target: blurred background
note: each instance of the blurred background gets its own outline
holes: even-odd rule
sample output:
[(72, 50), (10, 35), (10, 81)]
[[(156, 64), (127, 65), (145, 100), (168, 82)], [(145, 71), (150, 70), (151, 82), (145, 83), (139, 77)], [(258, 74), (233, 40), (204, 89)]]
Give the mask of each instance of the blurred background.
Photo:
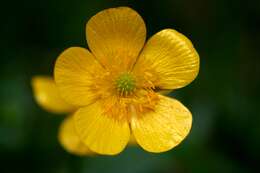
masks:
[[(0, 173), (18, 173), (35, 173), (131, 173), (227, 173), (234, 172), (239, 173), (258, 172), (259, 168), (260, 140), (260, 129), (259, 102), (260, 49), (259, 45), (260, 35), (260, 0), (247, 1), (229, 0), (198, 0), (194, 1), (182, 0), (161, 0), (157, 1), (143, 0), (95, 0), (50, 0), (38, 1), (32, 0), (22, 1), (14, 0), (1, 3), (2, 20), (0, 29), (1, 33), (0, 98)], [(164, 28), (174, 28), (191, 39), (201, 58), (201, 67), (199, 76), (191, 85), (170, 94), (181, 101), (193, 112), (193, 125), (191, 133), (183, 143), (171, 151), (161, 154), (153, 154), (145, 152), (140, 148), (131, 147), (114, 157), (101, 156), (93, 157), (78, 157), (65, 152), (58, 142), (57, 137), (57, 131), (60, 123), (64, 117), (48, 113), (39, 107), (34, 100), (30, 83), (32, 76), (37, 75), (51, 75), (56, 58), (64, 49), (73, 46), (86, 46), (85, 33), (85, 25), (91, 16), (104, 9), (119, 6), (130, 6), (139, 12), (146, 22), (149, 37)]]

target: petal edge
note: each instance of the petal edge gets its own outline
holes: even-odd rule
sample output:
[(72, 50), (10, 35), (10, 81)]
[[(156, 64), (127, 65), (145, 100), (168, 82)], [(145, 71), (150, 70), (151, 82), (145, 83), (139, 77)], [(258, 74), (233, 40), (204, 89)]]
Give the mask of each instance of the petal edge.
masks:
[(137, 12), (132, 9), (128, 7), (119, 7), (113, 8), (106, 9), (98, 13), (91, 18), (88, 22), (86, 26), (86, 34), (88, 45), (91, 51), (95, 56), (105, 67), (110, 68), (116, 68), (120, 66), (120, 68), (126, 70), (131, 68), (135, 61), (140, 51), (143, 47), (146, 37), (146, 29), (145, 24), (141, 16)]
[(75, 111), (75, 107), (67, 103), (60, 95), (57, 87), (54, 81), (51, 77), (47, 76), (34, 76), (31, 81), (33, 92), (36, 102), (44, 109), (50, 112), (55, 113), (68, 113), (73, 111), (74, 109)]
[(131, 125), (133, 133), (137, 142), (143, 149), (147, 151), (156, 153), (168, 151), (178, 145), (188, 134), (191, 128), (192, 118), (191, 114), (187, 108), (182, 105), (179, 101), (163, 96), (159, 96), (160, 100), (158, 104), (153, 111), (149, 112), (142, 116), (134, 116), (131, 122)]
[(75, 119), (75, 123), (76, 129), (82, 141), (93, 151), (99, 154), (110, 155), (114, 155), (120, 153), (126, 146), (129, 140), (130, 136), (130, 131), (129, 126), (127, 121), (119, 121), (110, 117), (107, 115), (105, 115), (100, 104), (97, 102), (93, 104), (86, 107), (81, 108), (76, 112), (74, 117)]
[(142, 51), (138, 60), (134, 68), (135, 74), (149, 74), (150, 81), (157, 87), (163, 89), (176, 89), (181, 88), (187, 85), (193, 81), (197, 77), (199, 70), (199, 66), (200, 62), (198, 53), (193, 46), (190, 40), (182, 34), (172, 29), (166, 29), (157, 33), (150, 38)]
[(89, 155), (90, 156), (94, 154), (89, 148), (80, 141), (78, 134), (77, 135), (74, 123), (73, 115), (69, 115), (65, 120), (64, 119), (60, 126), (58, 137), (60, 143), (63, 147), (64, 149), (70, 153), (75, 154), (81, 156)]
[(56, 61), (54, 72), (55, 81), (62, 96), (67, 102), (77, 106), (84, 106), (94, 102), (98, 96), (94, 91), (95, 82), (96, 78), (94, 77), (100, 74), (105, 73), (103, 69), (94, 57), (87, 49), (79, 47), (71, 47), (62, 52)]

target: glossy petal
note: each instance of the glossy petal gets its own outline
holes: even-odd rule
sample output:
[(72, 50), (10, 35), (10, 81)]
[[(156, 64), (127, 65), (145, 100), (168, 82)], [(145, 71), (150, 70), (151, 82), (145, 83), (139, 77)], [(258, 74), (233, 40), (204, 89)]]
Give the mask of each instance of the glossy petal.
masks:
[(92, 155), (95, 154), (91, 151), (89, 149), (86, 145), (82, 143), (76, 131), (73, 117), (71, 116), (70, 116), (66, 118), (62, 123), (59, 130), (59, 140), (64, 149), (70, 153), (78, 155)]
[(102, 68), (100, 64), (96, 60), (90, 52), (86, 49), (78, 47), (73, 47), (64, 51), (58, 58), (55, 65), (55, 80), (60, 91), (61, 95), (64, 99), (70, 103), (78, 106), (82, 106), (87, 105), (93, 102), (98, 96), (93, 90), (95, 86), (95, 76), (101, 73), (104, 73)]
[(80, 109), (76, 112), (75, 117), (75, 122), (76, 128), (81, 139), (91, 150), (95, 152), (100, 154), (111, 155), (117, 154), (123, 150), (127, 144), (129, 140), (130, 136), (130, 131), (129, 126), (127, 120), (122, 120), (120, 121), (111, 117), (103, 112), (101, 105), (97, 101), (96, 103)]
[(131, 68), (144, 44), (146, 36), (146, 29), (144, 21), (138, 13), (130, 8), (126, 7), (120, 7), (116, 8), (112, 8), (104, 10), (98, 13), (89, 20), (86, 27), (86, 33), (88, 45), (90, 49), (97, 59), (105, 66), (109, 68), (116, 68), (127, 69)]
[(173, 90), (165, 89), (160, 90), (156, 91), (158, 94), (165, 95), (165, 96), (170, 94)]
[(137, 144), (135, 138), (133, 134), (131, 134), (130, 137), (128, 144), (130, 146), (136, 146)]
[(67, 113), (72, 111), (75, 110), (75, 107), (69, 104), (63, 99), (62, 99), (60, 95), (57, 87), (54, 81), (51, 77), (45, 76), (35, 76), (34, 78), (33, 76), (31, 83), (32, 83), (33, 93), (36, 100), (39, 105), (44, 109), (50, 112), (57, 113)]
[(132, 118), (131, 125), (133, 133), (138, 144), (144, 149), (150, 152), (155, 152), (155, 153), (167, 151), (178, 145), (187, 135), (190, 131), (192, 122), (192, 118), (191, 114), (188, 109), (184, 106), (178, 101), (164, 96), (159, 96), (160, 100), (154, 110), (155, 111), (148, 112), (144, 115), (140, 116), (135, 116)]
[(148, 77), (155, 86), (164, 89), (175, 89), (183, 87), (187, 85), (195, 79), (198, 73), (199, 69), (199, 56), (189, 39), (180, 33), (172, 29), (165, 29), (151, 37), (145, 46), (142, 52), (134, 69), (135, 73), (138, 74), (148, 75)]

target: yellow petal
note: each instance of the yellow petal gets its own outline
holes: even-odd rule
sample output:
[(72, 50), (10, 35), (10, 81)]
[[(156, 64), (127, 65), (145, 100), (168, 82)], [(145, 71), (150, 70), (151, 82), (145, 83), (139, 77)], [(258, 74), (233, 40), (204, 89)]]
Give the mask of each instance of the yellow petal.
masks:
[(74, 105), (81, 106), (87, 105), (93, 102), (98, 96), (93, 90), (95, 86), (95, 78), (98, 74), (103, 73), (103, 69), (99, 63), (95, 59), (93, 55), (86, 49), (78, 47), (73, 47), (64, 51), (58, 58), (55, 65), (54, 76), (55, 74), (55, 81), (60, 91), (61, 95), (65, 100)]
[(144, 44), (146, 36), (146, 29), (144, 21), (138, 13), (132, 9), (127, 7), (120, 7), (116, 8), (112, 8), (104, 10), (98, 13), (89, 20), (86, 26), (86, 33), (88, 45), (90, 49), (97, 59), (105, 66), (109, 68), (118, 67), (124, 70), (131, 68)]
[(95, 152), (100, 154), (111, 155), (118, 154), (124, 149), (128, 142), (130, 137), (130, 131), (129, 126), (127, 120), (121, 120), (115, 119), (104, 113), (100, 105), (97, 101), (96, 103), (80, 109), (75, 113), (75, 122), (76, 128), (81, 139), (91, 150)]
[(157, 105), (154, 110), (155, 111), (147, 112), (145, 115), (139, 116), (138, 115), (133, 117), (131, 123), (131, 127), (136, 140), (139, 145), (144, 149), (150, 152), (155, 152), (155, 153), (167, 151), (178, 145), (187, 135), (191, 128), (192, 120), (192, 116), (188, 109), (184, 106), (178, 101), (164, 96), (159, 96), (159, 101)]
[(36, 76), (32, 78), (32, 82), (31, 80), (34, 96), (38, 104), (44, 109), (51, 112), (56, 113), (66, 113), (75, 110), (75, 107), (65, 102), (64, 99), (62, 99), (59, 93), (56, 85), (54, 81), (51, 77), (43, 76)]
[(72, 116), (68, 116), (62, 123), (59, 130), (59, 135), (58, 135), (60, 143), (64, 148), (64, 149), (70, 153), (78, 155), (92, 155), (95, 154), (91, 151), (89, 149), (86, 145), (82, 143), (76, 131), (74, 123), (74, 120)]
[(170, 94), (173, 90), (165, 89), (160, 90), (156, 91), (158, 94), (165, 95), (165, 96)]
[(180, 33), (172, 29), (166, 29), (159, 32), (150, 38), (142, 51), (137, 63), (134, 69), (135, 73), (141, 73), (147, 76), (152, 83), (157, 87), (164, 89), (175, 89), (183, 87), (187, 85), (195, 79), (199, 71), (199, 56), (189, 39)]
[(131, 134), (130, 137), (128, 144), (130, 146), (136, 146), (137, 143), (136, 142), (135, 138), (133, 134)]

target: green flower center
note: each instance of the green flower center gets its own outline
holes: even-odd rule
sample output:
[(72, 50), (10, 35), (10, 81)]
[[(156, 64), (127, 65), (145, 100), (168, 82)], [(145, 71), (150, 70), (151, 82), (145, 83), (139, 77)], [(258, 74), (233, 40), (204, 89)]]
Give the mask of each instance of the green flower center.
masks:
[(134, 77), (130, 74), (126, 72), (127, 73), (121, 73), (123, 74), (119, 75), (115, 82), (116, 83), (116, 87), (118, 91), (121, 95), (127, 95), (131, 93), (135, 90), (136, 86), (136, 83)]

